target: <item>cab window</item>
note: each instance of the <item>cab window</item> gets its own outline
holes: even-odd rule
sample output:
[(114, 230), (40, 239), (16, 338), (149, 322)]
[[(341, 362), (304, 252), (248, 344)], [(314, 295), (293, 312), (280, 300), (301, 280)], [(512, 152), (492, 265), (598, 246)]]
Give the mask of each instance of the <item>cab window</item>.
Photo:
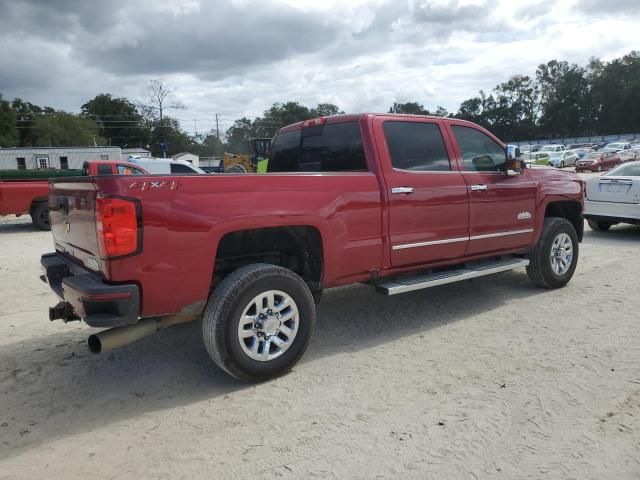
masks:
[(100, 175), (111, 175), (112, 173), (112, 166), (110, 165), (106, 165), (102, 164), (104, 165), (98, 165), (97, 170), (97, 174)]
[(505, 170), (506, 166), (506, 154), (504, 148), (490, 137), (475, 128), (457, 125), (453, 125), (452, 129), (460, 149), (463, 161), (465, 171), (494, 172), (501, 172)]
[(384, 130), (392, 165), (395, 169), (411, 171), (451, 171), (450, 162), (439, 126), (433, 123), (398, 121), (384, 121)]
[(268, 163), (267, 172), (356, 172), (367, 171), (365, 156), (358, 122), (343, 122), (334, 124), (321, 125), (283, 133), (278, 135), (274, 140), (270, 159)]

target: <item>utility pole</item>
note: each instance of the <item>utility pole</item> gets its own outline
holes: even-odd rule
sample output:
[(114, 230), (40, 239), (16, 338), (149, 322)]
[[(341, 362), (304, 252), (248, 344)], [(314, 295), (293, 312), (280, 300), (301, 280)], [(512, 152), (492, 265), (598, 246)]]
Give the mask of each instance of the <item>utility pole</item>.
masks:
[(194, 121), (194, 137), (197, 137), (197, 119), (192, 120)]
[(216, 122), (216, 134), (219, 140), (220, 137), (219, 132), (219, 130), (218, 115), (216, 112), (215, 116)]

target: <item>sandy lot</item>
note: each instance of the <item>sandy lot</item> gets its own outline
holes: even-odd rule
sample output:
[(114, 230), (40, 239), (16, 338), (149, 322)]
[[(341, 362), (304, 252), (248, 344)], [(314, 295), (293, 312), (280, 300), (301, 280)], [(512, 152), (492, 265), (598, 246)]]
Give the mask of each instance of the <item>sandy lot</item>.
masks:
[(34, 230), (27, 219), (0, 219), (0, 479), (31, 479), (332, 478), (507, 479), (640, 479), (640, 228), (623, 226), (602, 234), (587, 230), (576, 275), (567, 288), (551, 292), (531, 287), (523, 270), (386, 299), (363, 285), (328, 292), (321, 303), (315, 336), (302, 362), (286, 377), (256, 386), (244, 385), (222, 374), (207, 357), (197, 324), (175, 327), (109, 354), (95, 357), (86, 350), (85, 341), (91, 329), (78, 323), (48, 322), (47, 308), (57, 300), (38, 279), (40, 254), (52, 250), (51, 234)]

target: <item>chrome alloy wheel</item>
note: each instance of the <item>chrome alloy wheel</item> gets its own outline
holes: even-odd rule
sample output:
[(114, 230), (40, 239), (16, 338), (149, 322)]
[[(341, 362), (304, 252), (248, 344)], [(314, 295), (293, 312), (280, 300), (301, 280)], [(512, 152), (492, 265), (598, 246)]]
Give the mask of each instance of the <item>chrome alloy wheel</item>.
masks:
[(554, 240), (551, 249), (550, 259), (552, 268), (555, 274), (561, 276), (566, 274), (569, 270), (572, 264), (573, 256), (573, 244), (570, 236), (566, 233), (560, 233)]
[(297, 334), (299, 323), (299, 314), (297, 306), (292, 297), (282, 291), (270, 290), (261, 293), (252, 299), (243, 311), (238, 327), (238, 337), (242, 350), (252, 359), (258, 361), (270, 361), (284, 354), (292, 344)]

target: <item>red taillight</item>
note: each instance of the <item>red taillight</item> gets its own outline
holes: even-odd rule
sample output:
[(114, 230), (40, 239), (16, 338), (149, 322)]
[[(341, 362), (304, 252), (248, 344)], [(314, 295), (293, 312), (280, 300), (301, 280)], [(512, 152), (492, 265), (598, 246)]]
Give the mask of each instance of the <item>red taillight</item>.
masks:
[(139, 249), (137, 204), (133, 201), (117, 198), (96, 198), (96, 227), (101, 258), (117, 257), (134, 253)]

